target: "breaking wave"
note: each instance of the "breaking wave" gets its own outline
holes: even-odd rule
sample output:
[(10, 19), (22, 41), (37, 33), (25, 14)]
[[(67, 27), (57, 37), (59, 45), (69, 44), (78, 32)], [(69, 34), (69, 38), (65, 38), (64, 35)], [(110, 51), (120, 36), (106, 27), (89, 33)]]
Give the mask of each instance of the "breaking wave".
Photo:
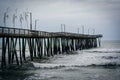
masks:
[(50, 69), (55, 69), (69, 67), (108, 67), (112, 66), (116, 67), (120, 67), (120, 49), (103, 49), (97, 48), (99, 49), (94, 49), (79, 51), (76, 52), (79, 54), (69, 55), (56, 55), (58, 56), (51, 58), (53, 59), (48, 59), (50, 60), (46, 61), (46, 63), (32, 62), (30, 63), (32, 64), (34, 68)]
[(68, 67), (112, 67), (110, 66), (114, 67), (112, 66), (116, 67), (120, 67), (120, 64), (115, 63), (111, 63), (99, 64), (95, 64), (85, 65), (71, 64), (46, 64), (36, 63), (32, 62), (34, 68), (41, 69), (56, 69)]

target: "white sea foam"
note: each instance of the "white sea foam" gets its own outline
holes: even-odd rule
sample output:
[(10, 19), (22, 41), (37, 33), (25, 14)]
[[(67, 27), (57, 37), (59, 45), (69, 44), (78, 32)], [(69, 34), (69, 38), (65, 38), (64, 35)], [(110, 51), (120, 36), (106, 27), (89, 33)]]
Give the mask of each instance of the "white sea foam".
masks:
[[(90, 49), (92, 50), (76, 51), (80, 54), (68, 55), (58, 55), (51, 59), (46, 63), (42, 63), (30, 62), (35, 66), (33, 67), (40, 68), (54, 68), (69, 67), (74, 67), (78, 66), (76, 67), (81, 66), (79, 67), (84, 66), (109, 66), (107, 65), (111, 66), (111, 65), (113, 66), (120, 65), (120, 54), (118, 53), (111, 53), (113, 52), (109, 53), (104, 53), (104, 50), (102, 53), (96, 52), (98, 53), (91, 53), (88, 51), (96, 51), (100, 49)], [(116, 50), (110, 50), (114, 52)]]

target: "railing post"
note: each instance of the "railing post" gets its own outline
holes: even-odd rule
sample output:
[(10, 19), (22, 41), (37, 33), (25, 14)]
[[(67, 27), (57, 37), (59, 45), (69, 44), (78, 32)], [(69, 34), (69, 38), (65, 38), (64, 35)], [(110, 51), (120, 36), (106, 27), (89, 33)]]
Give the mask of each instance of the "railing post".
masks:
[(29, 29), (28, 31), (28, 36), (29, 34)]
[(10, 34), (10, 29), (8, 27), (8, 34)]
[(2, 29), (2, 36), (4, 31), (2, 27)]
[(25, 34), (25, 28), (24, 30), (24, 36)]
[(19, 37), (20, 35), (20, 28), (19, 30)]
[(14, 29), (14, 35), (15, 33), (15, 27)]

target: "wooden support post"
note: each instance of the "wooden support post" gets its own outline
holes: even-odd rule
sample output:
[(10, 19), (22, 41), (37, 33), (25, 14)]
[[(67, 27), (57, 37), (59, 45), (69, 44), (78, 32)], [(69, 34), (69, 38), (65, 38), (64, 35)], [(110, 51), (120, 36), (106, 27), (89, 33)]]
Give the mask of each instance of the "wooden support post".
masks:
[(26, 49), (26, 44), (27, 38), (22, 38), (22, 56), (24, 61), (26, 61), (25, 51)]
[(82, 39), (80, 39), (80, 50), (82, 50)]
[(64, 41), (65, 39), (64, 43), (65, 41), (65, 52), (67, 52), (67, 39), (65, 37)]
[(17, 65), (19, 65), (19, 62), (16, 49), (17, 39), (16, 37), (14, 41), (14, 39), (13, 37), (11, 42), (12, 44), (12, 50), (13, 48), (12, 53), (12, 64), (14, 61), (14, 57), (15, 55)]
[(65, 47), (65, 52), (67, 52), (67, 41), (65, 37), (64, 41)]
[(74, 38), (74, 51), (76, 51), (76, 40)]
[(70, 39), (66, 38), (66, 50), (68, 54), (69, 52), (69, 40)]
[(5, 37), (3, 37), (2, 40), (2, 57), (1, 68), (2, 68), (6, 67), (6, 63), (5, 56)]
[(81, 50), (80, 41), (80, 39), (78, 39), (78, 46), (79, 50)]
[(13, 42), (14, 48), (14, 52), (16, 60), (17, 65), (19, 65), (19, 61), (16, 48), (17, 42), (17, 37), (15, 40), (15, 45)]
[(36, 37), (34, 40), (34, 57), (38, 57), (36, 55)]
[(87, 49), (86, 48), (85, 44), (86, 46), (86, 42), (84, 38), (83, 40), (83, 49)]
[(76, 50), (78, 50), (78, 39), (76, 37), (76, 43), (75, 41), (76, 46)]
[(51, 55), (54, 56), (53, 47), (53, 38), (51, 38)]
[(92, 48), (92, 39), (90, 39), (90, 48)]
[(60, 54), (62, 54), (62, 38), (60, 38)]
[(91, 48), (91, 39), (89, 39), (89, 48)]
[(95, 47), (97, 47), (97, 37), (95, 40)]
[(58, 38), (54, 39), (56, 40), (56, 53), (57, 55), (59, 51), (58, 44), (59, 46), (58, 39)]
[(96, 47), (96, 39), (93, 40), (94, 48)]
[(19, 45), (20, 57), (20, 62), (22, 65), (22, 58), (21, 47), (21, 39), (19, 37)]
[(30, 51), (31, 61), (33, 61), (33, 40), (34, 39), (30, 38)]
[(41, 44), (40, 41), (41, 43), (40, 38), (38, 38), (36, 39), (37, 47), (37, 54), (40, 59), (41, 57), (41, 51), (40, 53), (41, 46), (40, 48)]
[(34, 38), (32, 38), (32, 44), (31, 42), (32, 46), (31, 44), (33, 51), (33, 57), (35, 57), (34, 52), (35, 51), (34, 48), (35, 50), (34, 45)]
[(92, 48), (94, 48), (94, 39), (92, 39)]
[(48, 47), (48, 51), (49, 55), (47, 56), (51, 56), (52, 55), (51, 50), (51, 38), (48, 38), (48, 44), (49, 42)]
[(54, 47), (53, 45), (54, 53), (55, 54), (57, 54), (57, 42), (56, 38), (53, 38), (54, 42), (53, 40)]
[(85, 39), (85, 49), (88, 49), (88, 41), (89, 40)]
[(38, 47), (39, 43), (38, 45), (38, 39), (40, 38), (36, 38), (36, 44), (37, 48), (36, 46), (37, 50), (37, 56), (40, 57), (40, 48)]
[(29, 48), (31, 61), (33, 61), (33, 54), (32, 41), (30, 37), (28, 40), (28, 46)]
[(49, 47), (50, 47), (49, 38), (47, 38), (47, 56), (49, 57), (50, 56)]
[(82, 50), (84, 49), (84, 40), (82, 38), (81, 42)]
[(40, 54), (41, 58), (43, 55), (43, 47), (44, 49), (43, 44), (44, 46), (43, 42), (43, 38), (40, 39), (40, 45), (41, 43), (40, 48), (40, 52), (41, 50)]
[(71, 47), (70, 44), (71, 46), (71, 41), (69, 37), (68, 41), (69, 51), (71, 51)]
[(95, 40), (93, 38), (93, 49), (95, 46)]
[(70, 51), (72, 51), (72, 40), (70, 38), (70, 45), (69, 43)]
[(8, 46), (8, 64), (11, 64), (11, 52), (10, 50), (11, 48), (10, 49), (11, 45), (10, 43), (11, 43), (9, 38), (7, 38)]
[(43, 38), (44, 42), (44, 56), (47, 56), (47, 50), (46, 47), (47, 49), (46, 39), (47, 38)]
[(71, 50), (73, 51), (74, 50), (74, 46), (73, 37), (71, 40)]
[(98, 40), (99, 48), (101, 45), (101, 39), (99, 37)]
[(65, 51), (65, 38), (62, 38), (62, 50), (64, 54)]
[(61, 47), (62, 55), (64, 51), (63, 44), (63, 38), (61, 36)]
[(57, 49), (59, 55), (60, 53), (60, 40), (61, 39), (57, 38)]

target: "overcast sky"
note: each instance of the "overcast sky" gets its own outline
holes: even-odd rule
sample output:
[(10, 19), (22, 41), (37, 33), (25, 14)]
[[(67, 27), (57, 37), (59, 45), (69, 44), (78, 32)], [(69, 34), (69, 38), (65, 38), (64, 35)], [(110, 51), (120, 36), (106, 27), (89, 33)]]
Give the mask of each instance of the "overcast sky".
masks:
[[(18, 9), (17, 13), (17, 17), (18, 16), (24, 12), (28, 11), (31, 12), (32, 12), (33, 18), (33, 27), (34, 25), (34, 21), (35, 19), (39, 19), (39, 21), (37, 21), (37, 29), (47, 31), (60, 31), (61, 28), (60, 27), (61, 24), (66, 24), (66, 31), (69, 32), (77, 32), (77, 28), (79, 27), (81, 31), (82, 29), (82, 27), (80, 26), (84, 25), (86, 34), (88, 33), (88, 29), (90, 29), (90, 34), (94, 33), (93, 32), (93, 29), (95, 29), (95, 33), (98, 34), (103, 34), (104, 37), (102, 38), (105, 40), (120, 40), (120, 0), (0, 0), (0, 26), (3, 26), (3, 15), (7, 8), (10, 7), (8, 11), (9, 17), (7, 20), (7, 26), (13, 26), (12, 21), (12, 17), (15, 12), (16, 7)], [(20, 28), (19, 18), (16, 21), (16, 27)], [(23, 25), (25, 29), (26, 27), (27, 29), (25, 20), (23, 20)], [(29, 24), (29, 21), (28, 22)]]

